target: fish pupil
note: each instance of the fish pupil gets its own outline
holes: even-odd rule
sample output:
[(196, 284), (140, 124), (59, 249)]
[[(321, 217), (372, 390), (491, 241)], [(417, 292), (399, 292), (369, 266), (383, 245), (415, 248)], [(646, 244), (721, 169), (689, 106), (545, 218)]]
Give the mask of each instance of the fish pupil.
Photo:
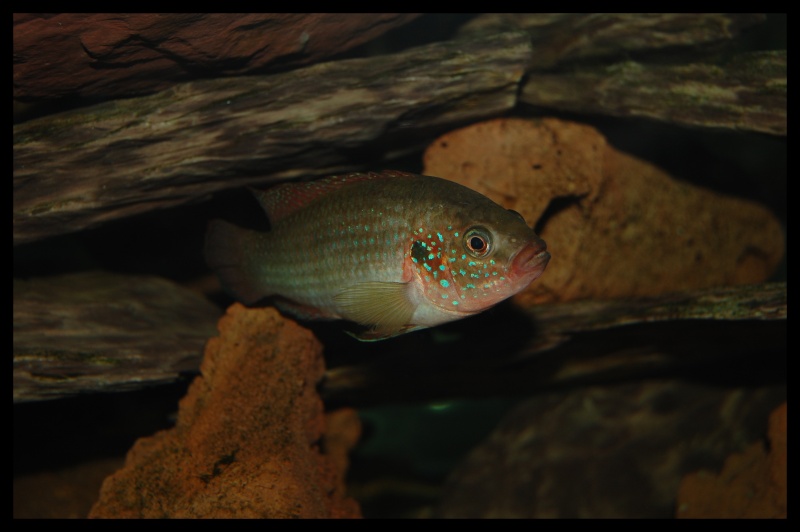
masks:
[(476, 235), (471, 237), (468, 241), (468, 245), (471, 250), (477, 253), (481, 253), (485, 251), (486, 247), (486, 243), (484, 239)]

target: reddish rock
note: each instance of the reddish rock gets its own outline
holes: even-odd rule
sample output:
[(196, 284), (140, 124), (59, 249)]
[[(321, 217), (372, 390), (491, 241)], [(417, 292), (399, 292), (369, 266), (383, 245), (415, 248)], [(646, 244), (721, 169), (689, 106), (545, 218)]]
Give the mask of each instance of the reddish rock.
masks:
[(544, 275), (515, 298), (522, 305), (545, 302), (643, 296), (718, 286), (764, 282), (775, 269), (783, 255), (784, 239), (779, 221), (766, 208), (749, 201), (726, 196), (677, 180), (651, 164), (614, 149), (599, 132), (590, 126), (554, 119), (497, 119), (470, 126), (441, 136), (426, 150), (424, 173), (458, 181), (521, 213), (529, 223), (536, 224), (553, 201), (561, 205), (546, 219), (541, 234), (553, 256)]
[(249, 309), (235, 303), (219, 323), (220, 336), (209, 340), (199, 376), (180, 403), (176, 427), (139, 440), (128, 454), (124, 468), (107, 478), (89, 517), (108, 518), (205, 517), (300, 518), (360, 517), (359, 504), (346, 496), (343, 478), (347, 452), (359, 435), (358, 419), (353, 411), (338, 412), (328, 424), (316, 388), (325, 370), (321, 346), (311, 333), (271, 309)]
[(13, 76), (15, 100), (31, 101), (71, 96), (120, 97), (152, 92), (195, 77), (240, 75), (255, 72), (263, 73), (274, 67), (286, 68), (315, 62), (368, 41), (415, 18), (416, 14), (305, 14), (301, 13), (233, 14), (58, 13), (54, 14), (15, 14), (13, 26)]

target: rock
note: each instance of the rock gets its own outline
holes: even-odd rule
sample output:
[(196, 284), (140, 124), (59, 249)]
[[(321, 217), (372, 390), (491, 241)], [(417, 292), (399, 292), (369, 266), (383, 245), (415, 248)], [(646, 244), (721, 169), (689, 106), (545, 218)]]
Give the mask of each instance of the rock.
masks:
[(486, 195), (506, 207), (520, 212), (530, 224), (536, 224), (552, 255), (546, 273), (516, 298), (523, 306), (544, 302), (646, 296), (718, 286), (764, 282), (776, 268), (784, 252), (784, 237), (777, 218), (760, 205), (681, 182), (651, 164), (614, 149), (599, 132), (587, 125), (547, 118), (542, 120), (498, 119), (472, 125), (440, 137), (426, 150), (424, 173), (455, 180)]
[[(345, 495), (343, 450), (353, 443), (358, 429), (354, 412), (339, 413), (329, 425), (323, 412), (323, 404), (315, 389), (325, 371), (320, 344), (309, 331), (282, 317), (273, 309), (248, 309), (235, 303), (219, 323), (220, 336), (209, 340), (199, 376), (180, 403), (176, 427), (139, 440), (128, 454), (124, 468), (107, 478), (89, 517), (190, 518), (232, 517), (243, 518), (301, 518), (360, 517), (359, 504)], [(331, 427), (351, 427), (333, 434)], [(331, 451), (327, 441), (335, 442)]]
[(699, 467), (719, 468), (727, 454), (759, 438), (765, 427), (765, 415), (785, 399), (785, 387), (764, 387), (726, 388), (676, 380), (655, 380), (627, 383), (616, 386), (594, 386), (534, 397), (519, 404), (502, 419), (494, 430), (449, 476), (441, 502), (432, 517), (457, 518), (668, 518), (674, 516), (677, 490), (683, 476)]
[(682, 479), (678, 493), (677, 518), (787, 518), (787, 404), (784, 403), (769, 415), (769, 450), (765, 449), (764, 443), (760, 441), (753, 444), (742, 453), (735, 453), (728, 457), (720, 474), (703, 471), (689, 474)]
[(57, 13), (53, 14), (14, 14), (14, 99), (25, 101), (43, 100), (71, 96), (113, 98), (152, 92), (192, 78), (225, 75), (229, 76), (309, 64), (352, 48), (414, 19), (417, 14), (351, 14), (259, 13), (243, 14), (221, 13), (184, 13), (166, 14), (144, 13)]

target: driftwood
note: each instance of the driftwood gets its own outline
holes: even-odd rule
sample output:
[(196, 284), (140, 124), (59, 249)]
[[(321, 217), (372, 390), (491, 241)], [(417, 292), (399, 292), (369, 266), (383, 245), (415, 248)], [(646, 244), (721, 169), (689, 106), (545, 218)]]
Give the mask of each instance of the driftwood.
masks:
[[(786, 283), (711, 289), (637, 301), (589, 301), (537, 306), (518, 315), (510, 306), (471, 319), (472, 324), (441, 328), (453, 335), (416, 336), (371, 353), (374, 362), (330, 369), (322, 386), (327, 405), (344, 404), (357, 407), (390, 402), (433, 402), (443, 400), (497, 396), (528, 396), (567, 387), (674, 375), (680, 371), (707, 371), (709, 365), (724, 365), (718, 373), (741, 364), (745, 376), (775, 364), (785, 364), (786, 320)], [(758, 353), (757, 361), (745, 358)]]
[[(612, 60), (622, 55), (681, 47), (697, 55), (690, 46), (704, 46), (734, 37), (741, 29), (763, 19), (755, 15), (595, 15), (523, 17), (517, 25), (531, 32), (532, 39), (520, 33), (468, 34), (460, 40), (438, 43), (392, 55), (322, 64), (271, 76), (213, 80), (180, 85), (151, 96), (113, 102), (29, 121), (14, 127), (14, 244), (91, 227), (101, 222), (188, 202), (225, 188), (383, 166), (393, 157), (424, 145), (445, 128), (500, 114), (516, 106), (519, 83), (531, 72), (520, 101), (544, 106), (612, 114), (634, 114), (683, 123), (785, 133), (785, 53), (754, 56), (730, 64), (744, 65), (729, 72), (712, 63), (657, 66), (635, 63), (574, 69), (574, 62)], [(686, 83), (675, 82), (653, 95), (665, 76), (687, 75)], [(707, 95), (726, 94), (709, 103)]]
[(617, 116), (639, 116), (688, 125), (762, 132), (784, 136), (787, 131), (787, 71), (786, 50), (779, 51), (742, 54), (723, 64), (697, 63), (678, 65), (650, 65), (629, 61), (601, 67), (577, 68), (569, 73), (541, 74), (532, 75), (520, 94), (520, 101), (540, 106), (576, 112), (609, 114)]
[[(497, 115), (512, 108), (531, 49), (525, 34), (513, 33), (468, 40), (439, 43), (390, 56), (325, 63), (275, 76), (209, 80), (183, 84), (151, 96), (113, 102), (33, 120), (14, 127), (14, 242), (20, 243), (86, 228), (104, 221), (180, 204), (222, 189), (255, 183), (339, 172), (370, 163), (374, 166), (412, 146), (419, 147), (446, 126)], [(356, 151), (361, 155), (360, 163), (353, 163)]]
[[(509, 304), (470, 320), (377, 343), (360, 343), (344, 335), (345, 322), (310, 326), (323, 336), (329, 361), (351, 352), (358, 362), (329, 370), (322, 388), (327, 402), (355, 406), (388, 401), (422, 401), (458, 397), (529, 394), (571, 384), (612, 378), (639, 377), (684, 366), (695, 366), (721, 356), (735, 358), (736, 352), (775, 350), (785, 344), (786, 284), (774, 284), (716, 289), (637, 301), (583, 302), (536, 306), (522, 313)], [(29, 401), (87, 392), (128, 390), (176, 380), (181, 374), (197, 372), (204, 342), (216, 333), (217, 310), (203, 299), (164, 280), (99, 274), (76, 274), (48, 280), (14, 282), (14, 401)]]
[(13, 394), (15, 402), (47, 399), (87, 392), (125, 391), (176, 380), (182, 372), (196, 372), (207, 339), (215, 334), (219, 310), (204, 298), (169, 281), (155, 277), (120, 275), (98, 272), (88, 272), (49, 278), (14, 281), (13, 312)]
[(13, 25), (14, 39), (14, 101), (32, 102), (64, 97), (117, 98), (149, 93), (166, 88), (177, 82), (204, 77), (241, 75), (256, 71), (260, 73), (314, 63), (368, 41), (385, 32), (416, 18), (417, 14), (369, 13), (343, 15), (335, 13), (127, 13), (15, 13)]

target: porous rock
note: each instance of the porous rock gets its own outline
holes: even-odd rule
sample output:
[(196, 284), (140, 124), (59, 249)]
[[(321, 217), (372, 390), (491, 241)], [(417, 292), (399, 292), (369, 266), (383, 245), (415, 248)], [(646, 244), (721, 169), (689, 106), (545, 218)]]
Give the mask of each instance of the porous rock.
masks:
[(769, 450), (761, 440), (753, 444), (741, 453), (734, 453), (727, 458), (724, 466), (719, 474), (704, 470), (686, 475), (682, 480), (678, 491), (677, 518), (787, 518), (787, 402), (783, 404), (771, 413), (769, 420)]
[[(322, 402), (315, 389), (325, 370), (320, 344), (311, 333), (290, 320), (283, 319), (274, 309), (249, 309), (235, 303), (219, 323), (220, 336), (209, 340), (200, 373), (180, 403), (176, 427), (139, 440), (128, 453), (124, 467), (106, 479), (89, 517), (192, 518), (229, 517), (244, 518), (303, 518), (360, 517), (359, 504), (346, 496), (342, 468), (346, 466), (346, 451), (354, 441), (355, 412), (339, 413), (332, 426), (351, 427), (339, 435), (327, 432)], [(326, 445), (328, 438), (335, 444)]]
[(730, 197), (678, 180), (648, 162), (614, 149), (598, 131), (586, 125), (549, 118), (539, 120), (497, 119), (476, 124), (445, 134), (429, 146), (426, 152), (424, 173), (454, 180), (479, 191), (505, 207), (520, 212), (529, 224), (535, 224), (548, 212), (539, 231), (553, 256), (544, 275), (515, 298), (519, 304), (656, 295), (716, 286), (761, 283), (775, 270), (785, 250), (781, 225), (773, 214), (755, 202)]

